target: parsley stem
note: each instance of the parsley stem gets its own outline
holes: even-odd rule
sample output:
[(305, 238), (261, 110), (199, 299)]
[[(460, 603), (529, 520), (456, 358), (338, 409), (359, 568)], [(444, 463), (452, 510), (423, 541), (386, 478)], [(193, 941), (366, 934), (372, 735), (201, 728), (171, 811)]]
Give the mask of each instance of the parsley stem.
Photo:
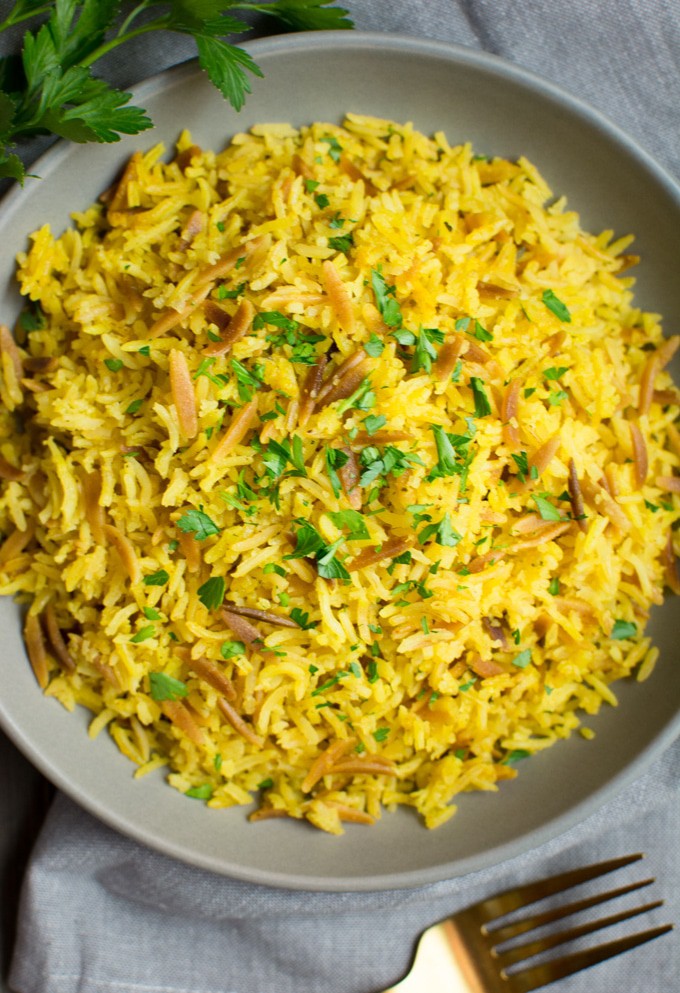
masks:
[(11, 12), (4, 22), (0, 22), (0, 33), (14, 26), (27, 20), (49, 12), (53, 4), (51, 3), (46, 3), (42, 6), (29, 11), (17, 17), (14, 11)]
[(116, 37), (119, 38), (125, 34), (129, 27), (133, 22), (149, 5), (149, 0), (142, 0), (130, 13), (125, 19), (116, 33)]
[(160, 18), (156, 20), (151, 21), (132, 30), (124, 35), (120, 34), (108, 41), (103, 43), (86, 57), (82, 59), (79, 65), (86, 67), (90, 66), (96, 61), (120, 45), (129, 41), (134, 38), (155, 30), (165, 29), (167, 26), (167, 18)]

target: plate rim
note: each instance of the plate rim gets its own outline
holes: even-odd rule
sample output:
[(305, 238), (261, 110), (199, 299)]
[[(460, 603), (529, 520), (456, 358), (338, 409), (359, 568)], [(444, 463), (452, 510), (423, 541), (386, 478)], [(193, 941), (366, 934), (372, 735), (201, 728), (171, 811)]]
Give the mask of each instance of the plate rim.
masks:
[[(249, 883), (281, 889), (327, 892), (362, 892), (409, 889), (461, 876), (491, 867), (532, 850), (561, 835), (596, 812), (638, 778), (680, 737), (680, 710), (636, 757), (604, 784), (594, 789), (574, 806), (521, 836), (484, 852), (423, 869), (385, 872), (378, 875), (341, 879), (232, 865), (167, 838), (159, 839), (128, 815), (108, 807), (102, 810), (90, 796), (61, 771), (49, 755), (43, 754), (7, 711), (0, 696), (0, 727), (35, 767), (59, 789), (102, 823), (143, 845), (186, 864)], [(494, 54), (457, 44), (397, 33), (339, 30), (335, 31), (294, 32), (243, 42), (242, 46), (255, 58), (322, 48), (406, 52), (419, 57), (432, 58), (480, 68), (501, 79), (509, 80), (548, 99), (586, 122), (625, 150), (680, 207), (680, 182), (631, 136), (600, 110), (545, 77)], [(128, 88), (134, 100), (141, 102), (185, 78), (194, 77), (202, 72), (195, 57), (155, 74)], [(63, 158), (73, 151), (73, 143), (60, 138), (31, 164), (31, 171), (39, 169), (43, 182), (48, 180)], [(30, 187), (16, 184), (0, 199), (0, 214), (7, 223), (30, 195)], [(139, 136), (153, 137), (153, 128)]]

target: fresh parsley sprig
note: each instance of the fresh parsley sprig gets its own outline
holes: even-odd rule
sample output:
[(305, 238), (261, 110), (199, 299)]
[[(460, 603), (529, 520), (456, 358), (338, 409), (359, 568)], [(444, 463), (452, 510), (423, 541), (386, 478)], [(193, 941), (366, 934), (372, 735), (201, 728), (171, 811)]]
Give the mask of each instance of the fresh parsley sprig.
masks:
[(232, 12), (256, 12), (275, 18), (293, 30), (352, 28), (345, 9), (330, 5), (332, 0), (279, 0), (259, 3), (246, 0), (142, 0), (138, 3), (115, 0), (17, 0), (0, 27), (0, 33), (31, 19), (42, 18), (34, 27), (24, 32), (20, 55), (14, 54), (0, 60), (0, 175), (23, 182), (26, 174), (22, 161), (14, 150), (22, 140), (41, 134), (52, 134), (78, 142), (116, 142), (124, 134), (139, 134), (153, 125), (145, 110), (130, 104), (131, 95), (115, 88), (93, 75), (91, 67), (103, 56), (139, 36), (159, 30), (189, 35), (195, 40), (200, 67), (236, 110), (240, 110), (250, 90), (250, 77), (264, 75), (249, 53), (225, 40), (225, 36), (249, 30), (249, 25), (233, 16)]

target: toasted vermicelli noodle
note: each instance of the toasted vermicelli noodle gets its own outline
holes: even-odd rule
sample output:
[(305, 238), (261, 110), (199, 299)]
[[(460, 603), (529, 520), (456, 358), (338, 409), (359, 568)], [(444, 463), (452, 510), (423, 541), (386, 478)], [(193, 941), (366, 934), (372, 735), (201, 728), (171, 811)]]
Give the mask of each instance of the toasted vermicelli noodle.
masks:
[(0, 592), (26, 603), (25, 638), (37, 679), (47, 695), (94, 712), (91, 734), (107, 731), (141, 774), (166, 765), (171, 786), (216, 808), (260, 800), (255, 819), (289, 815), (337, 834), (345, 821), (372, 824), (385, 806), (412, 805), (432, 828), (449, 818), (459, 791), (489, 789), (516, 775), (516, 761), (567, 737), (604, 703), (617, 703), (610, 683), (631, 674), (647, 679), (658, 654), (643, 633), (649, 610), (678, 579), (671, 526), (678, 516), (678, 397), (665, 366), (672, 355), (657, 317), (634, 308), (626, 238), (588, 234), (529, 162), (475, 156), (471, 148), (376, 118), (348, 115), (343, 125), (258, 125), (218, 154), (199, 150), (184, 133), (172, 162), (162, 162), (162, 147), (132, 157), (119, 182), (57, 239), (45, 225), (19, 260), (19, 286), (29, 302), (13, 333), (1, 333)]

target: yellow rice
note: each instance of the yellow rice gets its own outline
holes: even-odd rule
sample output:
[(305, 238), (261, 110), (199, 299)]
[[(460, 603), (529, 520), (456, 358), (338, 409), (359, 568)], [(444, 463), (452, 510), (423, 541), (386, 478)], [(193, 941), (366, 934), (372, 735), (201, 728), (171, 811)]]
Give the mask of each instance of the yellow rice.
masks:
[[(169, 784), (218, 808), (258, 801), (260, 816), (292, 816), (339, 834), (345, 820), (372, 823), (386, 806), (412, 805), (431, 828), (449, 819), (460, 791), (489, 790), (516, 774), (518, 761), (567, 737), (604, 704), (617, 705), (611, 683), (632, 674), (647, 679), (658, 654), (643, 633), (649, 607), (661, 601), (665, 581), (677, 587), (670, 528), (678, 516), (678, 399), (668, 375), (660, 319), (633, 306), (627, 238), (588, 234), (529, 161), (490, 160), (404, 125), (351, 114), (342, 125), (259, 125), (217, 154), (196, 148), (186, 132), (168, 163), (160, 146), (133, 157), (118, 185), (57, 238), (46, 224), (18, 258), (20, 290), (31, 302), (1, 352), (0, 515), (0, 591), (28, 606), (27, 642), (38, 681), (65, 706), (92, 710), (91, 735), (106, 731), (142, 774), (167, 765)], [(350, 446), (365, 470), (391, 447), (415, 458), (360, 488), (365, 538), (350, 538), (347, 495), (327, 468), (327, 449)], [(301, 418), (311, 361), (328, 352), (325, 378), (367, 342), (363, 410), (336, 399)], [(304, 620), (307, 629), (246, 619), (262, 637), (248, 646), (198, 591), (221, 576), (228, 603)], [(265, 461), (276, 446), (297, 437), (300, 457), (274, 478)], [(455, 438), (455, 470), (432, 479), (443, 429)], [(291, 559), (306, 521), (324, 544), (320, 552)], [(329, 549), (329, 561), (350, 566), (349, 579), (323, 579), (318, 559)], [(218, 355), (224, 335), (227, 322), (239, 311), (247, 332)], [(214, 534), (182, 531), (194, 510), (209, 517)], [(191, 666), (217, 674), (233, 689), (230, 700)], [(289, 341), (274, 320), (299, 322)], [(369, 554), (384, 545), (402, 550), (390, 559)], [(235, 441), (228, 432), (249, 402)], [(430, 358), (413, 358), (418, 335)], [(237, 369), (256, 377), (239, 388)], [(319, 338), (300, 349), (299, 332)]]

